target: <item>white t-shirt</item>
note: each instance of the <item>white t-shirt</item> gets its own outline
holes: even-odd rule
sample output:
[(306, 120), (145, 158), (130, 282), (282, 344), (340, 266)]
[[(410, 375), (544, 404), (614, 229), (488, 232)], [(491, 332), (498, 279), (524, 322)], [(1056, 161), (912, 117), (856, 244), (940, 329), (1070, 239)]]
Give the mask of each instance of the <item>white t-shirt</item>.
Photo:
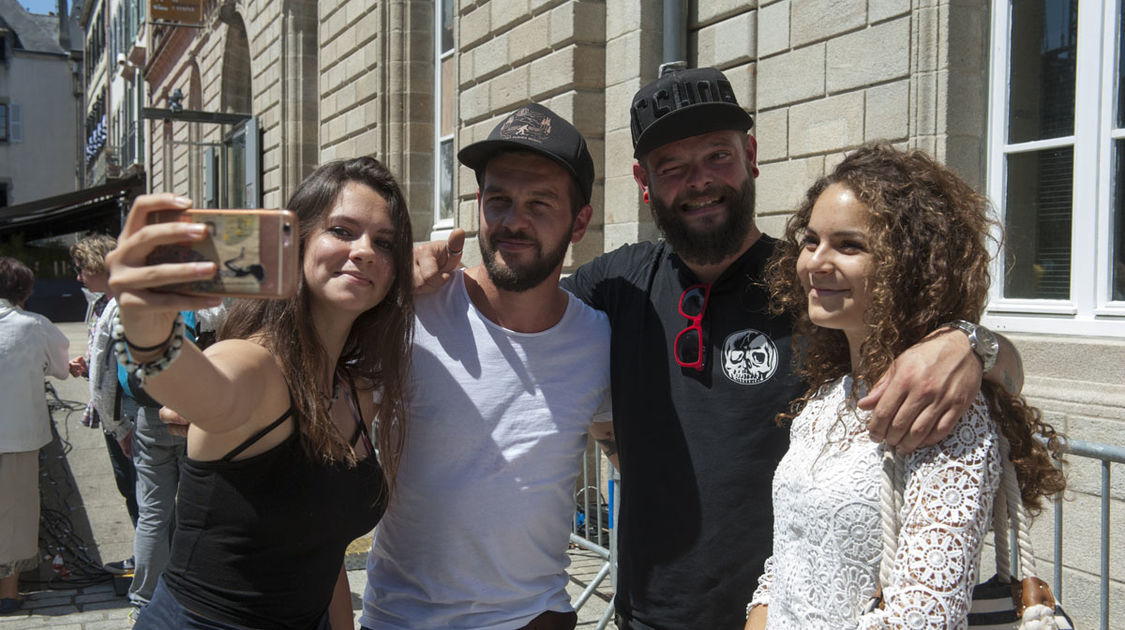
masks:
[(439, 292), (417, 298), (408, 429), (392, 502), (378, 527), (367, 565), (368, 579), (361, 625), (374, 629), (419, 630), (436, 629), (509, 630), (519, 628), (546, 610), (571, 611), (566, 585), (568, 535), (575, 507), (574, 486), (591, 419), (608, 398), (610, 330), (607, 317), (568, 294), (569, 304), (560, 322), (542, 333), (516, 333), (491, 322), (474, 307), (465, 288), (463, 272), (458, 272)]

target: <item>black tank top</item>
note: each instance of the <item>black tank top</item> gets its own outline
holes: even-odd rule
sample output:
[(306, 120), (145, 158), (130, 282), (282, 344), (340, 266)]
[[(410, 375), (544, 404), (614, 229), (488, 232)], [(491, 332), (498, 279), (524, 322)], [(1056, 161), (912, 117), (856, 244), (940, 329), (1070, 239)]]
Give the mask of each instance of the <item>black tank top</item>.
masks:
[(348, 543), (372, 530), (385, 510), (385, 479), (375, 456), (370, 454), (354, 468), (312, 462), (301, 447), (297, 431), (269, 451), (235, 462), (233, 458), (294, 414), (292, 406), (284, 415), (218, 461), (185, 460), (178, 491), (177, 522), (169, 563), (163, 575), (167, 588), (185, 608), (214, 620), (254, 628), (314, 629), (327, 611)]

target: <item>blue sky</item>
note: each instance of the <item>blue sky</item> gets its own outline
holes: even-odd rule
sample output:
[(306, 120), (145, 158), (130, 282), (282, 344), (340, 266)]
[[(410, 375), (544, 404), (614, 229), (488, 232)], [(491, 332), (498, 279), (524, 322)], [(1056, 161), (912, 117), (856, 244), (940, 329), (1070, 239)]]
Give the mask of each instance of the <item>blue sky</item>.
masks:
[[(19, 0), (19, 3), (27, 10), (32, 13), (43, 14), (47, 14), (56, 11), (58, 5), (57, 0)], [(68, 10), (72, 3), (71, 0), (67, 0)]]

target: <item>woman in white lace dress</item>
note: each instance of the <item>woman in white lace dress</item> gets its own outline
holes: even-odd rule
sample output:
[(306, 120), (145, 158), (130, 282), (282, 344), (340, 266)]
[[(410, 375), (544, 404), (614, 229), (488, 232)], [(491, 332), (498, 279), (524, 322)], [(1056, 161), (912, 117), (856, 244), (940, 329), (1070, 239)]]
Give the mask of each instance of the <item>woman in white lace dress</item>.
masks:
[(1051, 453), (1032, 438), (1034, 432), (1048, 437), (1056, 451), (1054, 431), (1022, 400), (986, 382), (973, 405), (945, 440), (906, 457), (906, 488), (894, 574), (882, 588), (884, 607), (865, 614), (865, 606), (876, 592), (882, 546), (879, 520), (882, 447), (867, 435), (867, 414), (854, 404), (900, 352), (929, 334), (961, 334), (942, 325), (957, 320), (978, 321), (988, 293), (988, 202), (948, 170), (920, 151), (901, 152), (887, 145), (867, 145), (850, 154), (830, 175), (815, 183), (787, 226), (783, 251), (771, 268), (770, 280), (778, 308), (792, 312), (798, 321), (793, 339), (804, 347), (801, 371), (811, 388), (794, 406), (790, 449), (778, 468), (773, 482), (774, 526), (773, 554), (749, 605), (747, 628), (964, 628), (981, 550), (1001, 472), (999, 434), (1008, 437), (1025, 504), (1035, 510), (1042, 496), (1063, 490), (1064, 480), (1050, 462)]

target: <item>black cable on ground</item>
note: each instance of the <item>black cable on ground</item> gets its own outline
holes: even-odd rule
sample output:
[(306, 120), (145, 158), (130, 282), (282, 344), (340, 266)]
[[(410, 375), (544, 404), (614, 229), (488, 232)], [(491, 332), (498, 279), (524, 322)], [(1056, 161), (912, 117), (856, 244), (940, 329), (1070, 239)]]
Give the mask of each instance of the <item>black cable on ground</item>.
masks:
[[(55, 567), (56, 575), (47, 580), (22, 580), (26, 584), (49, 588), (54, 590), (82, 588), (111, 581), (114, 576), (89, 554), (90, 545), (77, 534), (70, 512), (76, 509), (68, 499), (80, 496), (71, 474), (51, 475), (53, 471), (70, 472), (64, 461), (73, 448), (69, 440), (70, 419), (74, 412), (85, 411), (86, 404), (61, 399), (50, 381), (45, 381), (45, 387), (53, 440), (58, 442), (60, 449), (56, 454), (49, 446), (40, 451), (40, 502), (39, 547), (40, 559), (54, 565), (57, 558), (62, 564)], [(59, 433), (56, 413), (63, 413), (62, 424), (66, 436)], [(52, 454), (63, 463), (48, 461)], [(61, 506), (64, 510), (46, 507), (50, 505)]]

